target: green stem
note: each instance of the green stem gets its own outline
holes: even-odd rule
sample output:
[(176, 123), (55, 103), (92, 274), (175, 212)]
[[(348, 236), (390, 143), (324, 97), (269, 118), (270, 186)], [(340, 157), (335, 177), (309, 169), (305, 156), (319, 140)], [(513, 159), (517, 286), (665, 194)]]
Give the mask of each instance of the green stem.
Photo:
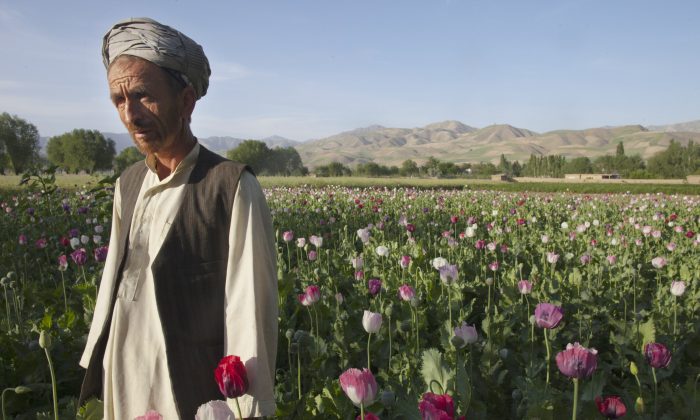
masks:
[(51, 357), (48, 348), (45, 348), (45, 353), (48, 361), (50, 372), (52, 384), (53, 405), (54, 411), (54, 416), (55, 420), (59, 420), (58, 411), (57, 386), (56, 377)]
[(9, 300), (7, 294), (7, 288), (4, 284), (3, 286), (6, 306), (7, 316), (7, 332), (9, 333), (11, 329), (10, 319), (11, 319), (10, 309)]
[(550, 346), (548, 338), (548, 329), (544, 327), (544, 336), (546, 348), (546, 388), (550, 387), (549, 386), (550, 378), (550, 357), (551, 359), (550, 350)]
[(451, 294), (450, 285), (448, 284), (447, 286), (448, 302), (449, 318), (449, 322), (450, 328), (453, 328), (452, 319), (452, 311), (451, 298)]
[(579, 383), (578, 378), (573, 378), (574, 386), (574, 394), (573, 405), (572, 420), (576, 420), (577, 416), (578, 393), (579, 391)]
[(370, 364), (370, 347), (371, 333), (368, 334), (367, 349), (367, 369), (371, 371)]
[(673, 333), (675, 337), (677, 334), (677, 297), (674, 297), (674, 314), (673, 329)]
[(300, 344), (297, 348), (297, 382), (298, 398), (300, 401), (302, 397), (301, 388), (301, 371), (300, 366), (301, 368), (300, 357), (301, 348)]
[(5, 393), (12, 388), (7, 388), (2, 391), (1, 400), (2, 416), (2, 420), (6, 420), (7, 418), (5, 408)]
[(652, 371), (654, 382), (654, 419), (656, 420), (657, 418), (657, 411), (658, 403), (657, 405), (658, 397), (658, 391), (657, 378), (655, 370), (656, 369), (652, 367)]
[(65, 280), (64, 275), (62, 270), (61, 272), (63, 293), (64, 297), (64, 305), (65, 313), (67, 314), (68, 311), (67, 306), (67, 296), (65, 286)]
[(392, 342), (391, 323), (391, 317), (388, 317), (388, 326), (389, 346), (389, 370), (391, 370), (392, 352)]
[(236, 396), (235, 401), (235, 402), (239, 420), (240, 419), (243, 419), (240, 407), (238, 400), (238, 399)]
[(362, 403), (360, 404), (361, 414), (360, 413), (361, 420), (363, 420), (365, 419), (364, 408), (364, 404)]

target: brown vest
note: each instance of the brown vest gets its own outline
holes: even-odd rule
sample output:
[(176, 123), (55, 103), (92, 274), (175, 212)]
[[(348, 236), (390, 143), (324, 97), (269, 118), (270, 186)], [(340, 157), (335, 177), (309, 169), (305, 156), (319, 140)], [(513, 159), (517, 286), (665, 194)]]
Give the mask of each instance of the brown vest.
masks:
[[(225, 310), (224, 305), (229, 231), (232, 207), (240, 176), (244, 170), (251, 170), (247, 166), (230, 161), (200, 146), (199, 156), (184, 190), (181, 206), (159, 251), (152, 264), (156, 299), (163, 332), (170, 376), (176, 404), (181, 417), (188, 420), (194, 418), (197, 408), (208, 401), (223, 398), (214, 379), (214, 370), (224, 355)], [(121, 211), (122, 222), (116, 249), (118, 265), (117, 277), (110, 303), (110, 314), (92, 353), (81, 390), (80, 401), (81, 405), (90, 397), (102, 395), (102, 365), (116, 297), (128, 251), (129, 235), (134, 208), (147, 168), (144, 162), (140, 162), (125, 170), (120, 177)]]

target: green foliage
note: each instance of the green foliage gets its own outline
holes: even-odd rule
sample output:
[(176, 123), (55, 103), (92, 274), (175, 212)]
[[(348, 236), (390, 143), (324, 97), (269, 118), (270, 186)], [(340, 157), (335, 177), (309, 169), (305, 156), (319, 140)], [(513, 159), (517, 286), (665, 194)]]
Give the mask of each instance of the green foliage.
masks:
[(250, 166), (257, 175), (276, 175), (293, 176), (305, 175), (309, 172), (302, 164), (301, 158), (296, 150), (292, 147), (270, 149), (264, 142), (255, 140), (247, 140), (227, 152), (227, 157), (234, 161), (244, 163)]
[(542, 177), (563, 178), (564, 174), (564, 168), (566, 161), (566, 157), (559, 155), (552, 155), (540, 156), (532, 154), (527, 162), (524, 166), (522, 172), (523, 176), (536, 177)]
[(115, 154), (115, 144), (113, 140), (105, 138), (99, 131), (95, 130), (76, 129), (71, 132), (50, 138), (47, 147), (47, 154), (50, 162), (55, 165), (61, 167), (70, 173), (76, 173), (83, 171), (90, 173), (100, 170), (107, 170), (111, 169)]
[(143, 154), (139, 151), (137, 147), (132, 146), (124, 149), (115, 157), (114, 162), (114, 167), (115, 173), (119, 174), (131, 165), (144, 159)]
[(690, 174), (693, 174), (700, 170), (700, 146), (694, 144), (691, 140), (686, 147), (673, 140), (665, 151), (658, 153), (648, 160), (648, 171), (656, 177), (665, 178), (683, 178)]
[(404, 177), (409, 176), (414, 176), (418, 175), (419, 171), (419, 167), (415, 161), (408, 159), (403, 162), (399, 170), (399, 174)]
[(354, 175), (367, 176), (374, 177), (387, 176), (391, 176), (398, 175), (399, 171), (399, 168), (394, 166), (390, 167), (383, 165), (378, 164), (374, 162), (368, 162), (366, 163), (358, 164), (353, 172)]
[(352, 170), (346, 166), (341, 163), (337, 162), (332, 162), (332, 163), (314, 168), (314, 174), (319, 177), (343, 177), (352, 175)]
[(591, 160), (587, 157), (578, 157), (566, 162), (564, 166), (564, 174), (588, 174), (593, 173), (593, 166)]
[(0, 115), (0, 174), (4, 173), (7, 169), (13, 169), (18, 174), (26, 170), (27, 168), (38, 160), (39, 144), (39, 134), (37, 128), (32, 124), (18, 117), (5, 112)]
[(453, 370), (449, 369), (443, 359), (443, 355), (437, 349), (431, 348), (423, 351), (422, 358), (421, 373), (426, 386), (426, 392), (431, 392), (439, 394), (443, 394), (448, 390), (452, 389), (452, 385), (455, 374)]

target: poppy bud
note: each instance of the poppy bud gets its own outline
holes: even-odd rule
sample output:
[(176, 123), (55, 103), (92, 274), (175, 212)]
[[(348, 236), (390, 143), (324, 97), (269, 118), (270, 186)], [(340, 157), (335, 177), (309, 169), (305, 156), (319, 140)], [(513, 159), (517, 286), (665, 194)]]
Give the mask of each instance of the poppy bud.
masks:
[(40, 333), (39, 342), (39, 346), (43, 349), (50, 349), (52, 344), (51, 336), (50, 335), (47, 331), (43, 330)]
[(245, 366), (238, 356), (232, 355), (223, 357), (214, 372), (216, 381), (222, 394), (227, 398), (236, 398), (243, 395), (247, 392), (248, 386), (247, 372)]
[(635, 412), (638, 414), (643, 414), (644, 412), (644, 401), (642, 397), (640, 396), (636, 399), (635, 404)]

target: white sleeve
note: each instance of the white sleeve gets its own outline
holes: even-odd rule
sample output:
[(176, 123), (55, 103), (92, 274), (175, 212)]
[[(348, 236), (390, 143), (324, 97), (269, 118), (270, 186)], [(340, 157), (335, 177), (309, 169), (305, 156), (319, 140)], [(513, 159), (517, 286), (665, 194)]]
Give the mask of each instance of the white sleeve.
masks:
[[(278, 331), (278, 299), (275, 238), (270, 213), (262, 190), (256, 178), (246, 171), (242, 174), (234, 200), (229, 237), (229, 252), (227, 268), (225, 308), (225, 355), (238, 355), (245, 364), (249, 383), (248, 393), (238, 399), (243, 416), (273, 416), (276, 408), (273, 390), (274, 386)], [(230, 407), (235, 411), (235, 400), (228, 400)]]
[(117, 256), (118, 252), (117, 247), (119, 236), (121, 213), (121, 200), (119, 179), (117, 179), (115, 186), (112, 217), (112, 222), (107, 257), (100, 282), (98, 285), (99, 290), (96, 302), (92, 320), (84, 352), (79, 363), (80, 366), (87, 369), (94, 348), (104, 325), (109, 315), (110, 301), (112, 294), (117, 266)]

